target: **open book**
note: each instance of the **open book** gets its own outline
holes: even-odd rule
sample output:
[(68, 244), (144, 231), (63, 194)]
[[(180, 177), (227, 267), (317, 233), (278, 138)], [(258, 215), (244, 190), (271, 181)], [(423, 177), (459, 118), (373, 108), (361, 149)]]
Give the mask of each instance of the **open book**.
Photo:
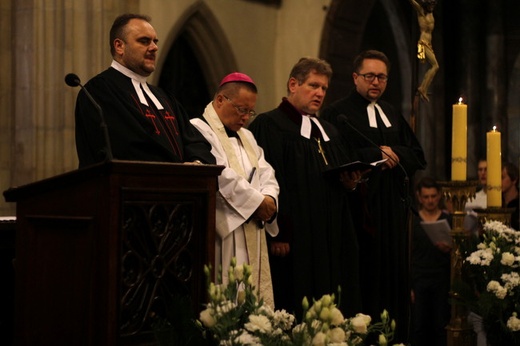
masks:
[(441, 219), (443, 220), (439, 220), (432, 222), (427, 222), (421, 221), (421, 225), (424, 230), (434, 245), (439, 242), (443, 242), (451, 246), (452, 246), (451, 227), (446, 219)]
[(344, 171), (352, 172), (355, 171), (359, 171), (363, 172), (372, 169), (381, 165), (389, 159), (386, 158), (381, 160), (368, 163), (363, 162), (359, 161), (356, 161), (349, 163), (333, 168), (324, 171), (324, 174), (329, 175), (338, 174)]

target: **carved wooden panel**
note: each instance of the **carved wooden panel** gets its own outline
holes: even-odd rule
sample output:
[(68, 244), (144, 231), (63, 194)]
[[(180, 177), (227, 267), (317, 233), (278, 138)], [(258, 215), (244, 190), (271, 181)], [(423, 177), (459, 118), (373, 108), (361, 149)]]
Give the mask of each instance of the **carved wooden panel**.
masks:
[(190, 240), (193, 236), (195, 208), (194, 204), (189, 202), (167, 203), (160, 204), (144, 202), (127, 202), (124, 206), (122, 231), (121, 252), (121, 320), (120, 329), (122, 337), (142, 333), (153, 333), (152, 324), (157, 316), (166, 317), (168, 306), (178, 295), (190, 296), (190, 280), (193, 276), (195, 260), (190, 249)]

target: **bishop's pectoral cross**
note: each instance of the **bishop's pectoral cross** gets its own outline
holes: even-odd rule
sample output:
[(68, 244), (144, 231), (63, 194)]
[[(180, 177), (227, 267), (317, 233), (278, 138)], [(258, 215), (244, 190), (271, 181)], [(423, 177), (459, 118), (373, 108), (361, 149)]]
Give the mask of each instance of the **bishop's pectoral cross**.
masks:
[(321, 140), (318, 136), (318, 138), (314, 138), (317, 142), (318, 147), (318, 151), (322, 156), (326, 166), (327, 164), (328, 166), (328, 162), (325, 155), (325, 152), (321, 144)]

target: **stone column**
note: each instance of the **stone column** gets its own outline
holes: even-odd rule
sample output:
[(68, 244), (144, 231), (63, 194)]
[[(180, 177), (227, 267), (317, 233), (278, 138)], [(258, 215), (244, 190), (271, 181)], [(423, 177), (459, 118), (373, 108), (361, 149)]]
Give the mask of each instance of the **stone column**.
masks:
[[(458, 45), (459, 51), (453, 56), (460, 57), (456, 66), (456, 71), (458, 76), (457, 85), (459, 93), (456, 97), (462, 96), (468, 105), (468, 157), (467, 164), (469, 177), (476, 177), (476, 169), (479, 156), (485, 155), (485, 133), (482, 133), (481, 118), (481, 110), (483, 106), (482, 98), (482, 94), (480, 89), (482, 77), (481, 73), (484, 62), (481, 54), (482, 46), (482, 37), (478, 34), (481, 32), (479, 28), (483, 25), (481, 14), (481, 2), (469, 0), (460, 0), (459, 14), (457, 17), (460, 21), (459, 25), (458, 38)], [(449, 102), (454, 103), (458, 100), (454, 99)]]
[(485, 89), (485, 101), (484, 114), (482, 114), (483, 125), (482, 134), (490, 130), (496, 125), (502, 134), (502, 155), (504, 156), (504, 149), (508, 150), (506, 145), (508, 137), (507, 116), (507, 86), (506, 63), (504, 39), (504, 10), (502, 1), (491, 1), (487, 3), (487, 13), (485, 65), (486, 67), (486, 76), (484, 85)]
[[(74, 113), (75, 99), (79, 89), (68, 87), (64, 81), (64, 76), (71, 71), (79, 75), (84, 84), (90, 78), (108, 67), (111, 60), (108, 37), (110, 27), (115, 17), (124, 12), (139, 12), (139, 0), (44, 0), (15, 0), (2, 5), (2, 29), (12, 21), (12, 33), (6, 38), (12, 40), (11, 56), (1, 56), (2, 66), (12, 66), (10, 83), (0, 84), (1, 97), (12, 100), (12, 105), (2, 103), (2, 109), (9, 117), (2, 120), (2, 133), (8, 128), (6, 136), (2, 136), (2, 144), (7, 139), (10, 143), (10, 155), (0, 161), (0, 180), (5, 187), (22, 185), (78, 168), (74, 132)], [(6, 206), (2, 200), (0, 204), (0, 213), (13, 208)], [(7, 28), (2, 37), (6, 37)]]
[(11, 114), (11, 178), (12, 185), (19, 185), (23, 182), (28, 182), (33, 180), (36, 162), (35, 143), (35, 121), (33, 101), (36, 97), (34, 82), (34, 77), (37, 62), (35, 58), (35, 42), (33, 14), (33, 1), (29, 0), (12, 1), (13, 22), (12, 43), (12, 90), (13, 110)]
[[(0, 70), (0, 184), (4, 189), (10, 185), (11, 159), (11, 146), (14, 102), (13, 101), (13, 94), (11, 86), (13, 79), (13, 73), (11, 68), (14, 49), (13, 46), (8, 44), (11, 40), (12, 34), (12, 3), (15, 1), (0, 1), (0, 40), (6, 44), (6, 49), (0, 50), (0, 66), (3, 66)], [(0, 216), (14, 215), (14, 206), (4, 203), (2, 198), (0, 204)]]

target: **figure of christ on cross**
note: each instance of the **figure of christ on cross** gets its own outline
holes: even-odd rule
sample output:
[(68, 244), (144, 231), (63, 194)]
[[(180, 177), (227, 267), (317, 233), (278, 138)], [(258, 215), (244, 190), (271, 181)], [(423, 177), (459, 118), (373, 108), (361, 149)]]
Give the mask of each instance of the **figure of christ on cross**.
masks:
[(425, 74), (422, 82), (417, 90), (422, 99), (428, 102), (429, 100), (427, 93), (430, 85), (439, 68), (439, 65), (435, 56), (432, 45), (432, 34), (434, 27), (434, 20), (433, 11), (437, 3), (437, 0), (409, 0), (412, 5), (417, 12), (419, 28), (420, 28), (420, 36), (417, 45), (418, 49), (417, 56), (420, 61), (429, 63), (430, 67)]

